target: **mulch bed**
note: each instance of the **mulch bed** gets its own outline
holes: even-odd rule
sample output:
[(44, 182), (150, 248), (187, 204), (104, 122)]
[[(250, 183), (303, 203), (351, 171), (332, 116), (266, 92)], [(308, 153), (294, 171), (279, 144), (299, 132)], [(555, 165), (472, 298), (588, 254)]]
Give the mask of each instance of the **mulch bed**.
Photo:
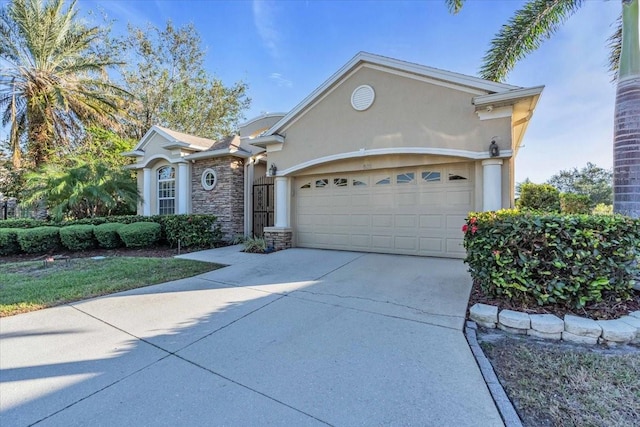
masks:
[[(62, 251), (58, 251), (54, 253), (45, 255), (39, 254), (21, 254), (9, 256), (4, 256), (0, 257), (0, 263), (12, 262), (40, 261), (45, 259), (49, 256), (75, 258), (85, 258), (98, 256), (113, 257), (158, 257), (165, 258), (172, 257), (179, 254), (177, 248), (171, 248), (167, 246), (160, 246), (160, 247), (137, 249), (117, 248), (119, 249), (94, 249), (78, 252)], [(199, 250), (195, 249), (192, 250), (183, 248), (180, 252), (182, 254)]]
[(542, 307), (535, 304), (528, 305), (524, 304), (520, 304), (506, 299), (499, 299), (490, 297), (484, 294), (479, 284), (475, 282), (472, 288), (468, 308), (477, 303), (488, 304), (498, 306), (500, 310), (505, 309), (513, 310), (533, 314), (553, 314), (561, 318), (566, 314), (571, 314), (582, 317), (586, 317), (597, 320), (603, 320), (616, 319), (628, 314), (630, 312), (640, 310), (640, 292), (635, 291), (632, 300), (626, 301), (605, 300), (601, 302), (590, 305), (582, 309), (572, 309), (564, 306), (554, 305), (546, 306)]

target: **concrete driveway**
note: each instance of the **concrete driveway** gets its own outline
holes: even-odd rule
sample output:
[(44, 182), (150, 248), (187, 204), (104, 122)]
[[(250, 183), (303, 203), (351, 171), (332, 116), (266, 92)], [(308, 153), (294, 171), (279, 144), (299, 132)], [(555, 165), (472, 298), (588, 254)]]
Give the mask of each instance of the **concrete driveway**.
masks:
[(168, 425), (287, 425), (385, 425), (490, 426), (503, 424), (461, 330), (471, 282), (462, 261), (428, 258), (303, 249), (292, 249), (268, 255), (239, 254), (237, 246), (186, 255), (232, 265), (200, 276), (8, 318), (0, 319), (0, 417), (2, 426), (43, 425), (69, 426)]

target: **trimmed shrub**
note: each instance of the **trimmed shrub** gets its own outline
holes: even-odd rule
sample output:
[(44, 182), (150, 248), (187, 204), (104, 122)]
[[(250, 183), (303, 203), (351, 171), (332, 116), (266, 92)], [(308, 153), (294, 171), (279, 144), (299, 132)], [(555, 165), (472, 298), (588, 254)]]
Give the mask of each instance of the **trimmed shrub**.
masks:
[(72, 251), (80, 251), (96, 247), (96, 242), (94, 235), (94, 225), (71, 225), (60, 228), (59, 232), (62, 245)]
[(11, 228), (5, 229), (0, 228), (0, 255), (10, 255), (22, 252), (20, 246), (18, 243), (16, 230)]
[(94, 235), (98, 243), (101, 248), (109, 249), (113, 249), (121, 246), (124, 244), (120, 237), (119, 238), (118, 230), (122, 228), (126, 224), (118, 223), (105, 223), (97, 226), (93, 229)]
[(44, 226), (47, 224), (46, 221), (27, 218), (19, 218), (17, 219), (12, 219), (0, 220), (0, 228), (6, 229), (11, 228), (32, 228)]
[(128, 224), (138, 222), (151, 222), (153, 221), (152, 217), (148, 217), (136, 215), (122, 215), (120, 216), (97, 217), (89, 218), (85, 218), (76, 220), (66, 221), (57, 223), (55, 224), (60, 226), (77, 225), (93, 225), (95, 226), (107, 223), (117, 223)]
[(154, 218), (162, 224), (164, 231), (164, 236), (167, 242), (173, 247), (177, 246), (179, 241), (182, 247), (196, 247), (205, 248), (212, 247), (223, 238), (220, 227), (217, 223), (217, 217), (213, 215), (194, 215), (168, 215)]
[(486, 294), (496, 297), (505, 297), (527, 304), (557, 304), (572, 308), (580, 308), (607, 298), (627, 299), (631, 297), (634, 278), (640, 276), (638, 243), (640, 239), (640, 221), (622, 216), (586, 215), (564, 215), (542, 214), (505, 210), (496, 212), (472, 213), (463, 227), (464, 245), (467, 250), (466, 262), (474, 280), (478, 282)]
[(598, 203), (593, 209), (592, 214), (597, 215), (613, 215), (613, 206), (602, 203)]
[(560, 193), (556, 188), (548, 184), (523, 183), (520, 187), (520, 195), (516, 205), (519, 209), (526, 210), (533, 210), (545, 212), (560, 212)]
[(17, 240), (22, 250), (27, 253), (42, 253), (51, 252), (59, 249), (61, 245), (60, 242), (59, 227), (45, 226), (27, 229), (16, 229), (17, 236)]
[(128, 248), (136, 248), (149, 247), (154, 245), (159, 241), (161, 234), (161, 228), (160, 224), (151, 222), (136, 222), (138, 223), (127, 224), (118, 229), (118, 234)]
[(589, 196), (587, 195), (571, 193), (561, 193), (560, 198), (561, 212), (565, 214), (587, 214), (591, 213), (591, 201)]

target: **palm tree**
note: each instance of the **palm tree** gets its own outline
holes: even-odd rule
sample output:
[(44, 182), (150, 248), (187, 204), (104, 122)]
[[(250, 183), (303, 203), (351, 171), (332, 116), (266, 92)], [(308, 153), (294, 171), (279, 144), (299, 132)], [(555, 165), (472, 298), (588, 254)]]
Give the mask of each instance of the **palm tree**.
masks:
[(83, 124), (92, 123), (113, 126), (121, 109), (122, 99), (127, 93), (109, 82), (107, 75), (108, 67), (118, 64), (109, 55), (99, 51), (99, 46), (106, 31), (97, 27), (87, 27), (78, 20), (75, 0), (65, 9), (64, 0), (14, 0), (0, 10), (0, 110), (3, 126), (11, 124), (10, 144), (13, 148), (14, 164), (19, 161), (19, 143), (26, 136), (28, 155), (36, 167), (46, 162), (50, 152), (61, 144), (68, 144), (71, 136), (83, 128)]
[[(617, 72), (617, 90), (615, 108), (614, 145), (614, 212), (624, 214), (636, 218), (640, 218), (640, 57), (638, 0), (622, 0), (622, 17), (615, 32), (608, 40), (611, 48), (610, 61), (610, 69)], [(483, 78), (496, 81), (503, 81), (519, 60), (538, 48), (543, 41), (551, 37), (556, 30), (585, 3), (584, 0), (530, 0), (501, 28), (492, 41), (489, 49), (484, 57), (480, 74)], [(450, 11), (455, 14), (461, 10), (465, 0), (445, 0)]]
[(135, 212), (136, 207), (139, 197), (136, 180), (129, 171), (116, 167), (115, 168), (100, 160), (89, 160), (78, 157), (67, 159), (67, 164), (45, 164), (38, 171), (27, 173), (23, 203), (27, 205), (33, 205), (45, 200), (51, 216), (56, 220), (85, 218), (99, 216), (109, 216), (115, 211)]

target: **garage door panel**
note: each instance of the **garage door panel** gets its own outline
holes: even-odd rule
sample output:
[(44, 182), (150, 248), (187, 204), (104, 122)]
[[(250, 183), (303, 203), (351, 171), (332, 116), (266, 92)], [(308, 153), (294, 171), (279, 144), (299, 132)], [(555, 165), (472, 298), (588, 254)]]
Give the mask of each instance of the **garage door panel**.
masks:
[(371, 223), (373, 228), (391, 228), (393, 225), (393, 215), (389, 214), (382, 215), (378, 214), (375, 214), (371, 216)]
[(352, 234), (351, 237), (351, 245), (356, 248), (365, 249), (370, 247), (371, 245), (371, 240), (370, 235), (364, 235)]
[(376, 249), (380, 249), (389, 250), (393, 248), (392, 244), (394, 239), (390, 236), (376, 235), (372, 235), (371, 238), (372, 247)]
[[(432, 256), (464, 257), (461, 228), (469, 211), (473, 209), (474, 200), (473, 165), (469, 163), (397, 170), (343, 173), (339, 175), (332, 175), (301, 177), (296, 180), (295, 210), (296, 242), (299, 246)], [(301, 189), (306, 183), (311, 183), (309, 188)], [(429, 171), (424, 178), (423, 171)]]
[(443, 239), (439, 238), (426, 237), (422, 237), (419, 239), (420, 251), (422, 253), (428, 252), (437, 253), (441, 253), (443, 250)]
[(444, 215), (442, 214), (434, 214), (430, 215), (420, 215), (420, 229), (440, 229), (443, 227), (444, 221), (443, 223)]
[(408, 228), (415, 229), (417, 224), (417, 215), (395, 215), (395, 227), (398, 228)]
[(417, 248), (417, 238), (415, 237), (400, 236), (396, 236), (394, 241), (395, 245), (395, 249), (400, 250), (404, 250), (415, 251)]
[(471, 191), (467, 190), (462, 191), (449, 191), (447, 194), (447, 204), (453, 206), (462, 206), (470, 208), (472, 204), (472, 196)]
[(369, 227), (370, 225), (370, 215), (366, 214), (354, 214), (350, 215), (350, 224), (355, 227)]

